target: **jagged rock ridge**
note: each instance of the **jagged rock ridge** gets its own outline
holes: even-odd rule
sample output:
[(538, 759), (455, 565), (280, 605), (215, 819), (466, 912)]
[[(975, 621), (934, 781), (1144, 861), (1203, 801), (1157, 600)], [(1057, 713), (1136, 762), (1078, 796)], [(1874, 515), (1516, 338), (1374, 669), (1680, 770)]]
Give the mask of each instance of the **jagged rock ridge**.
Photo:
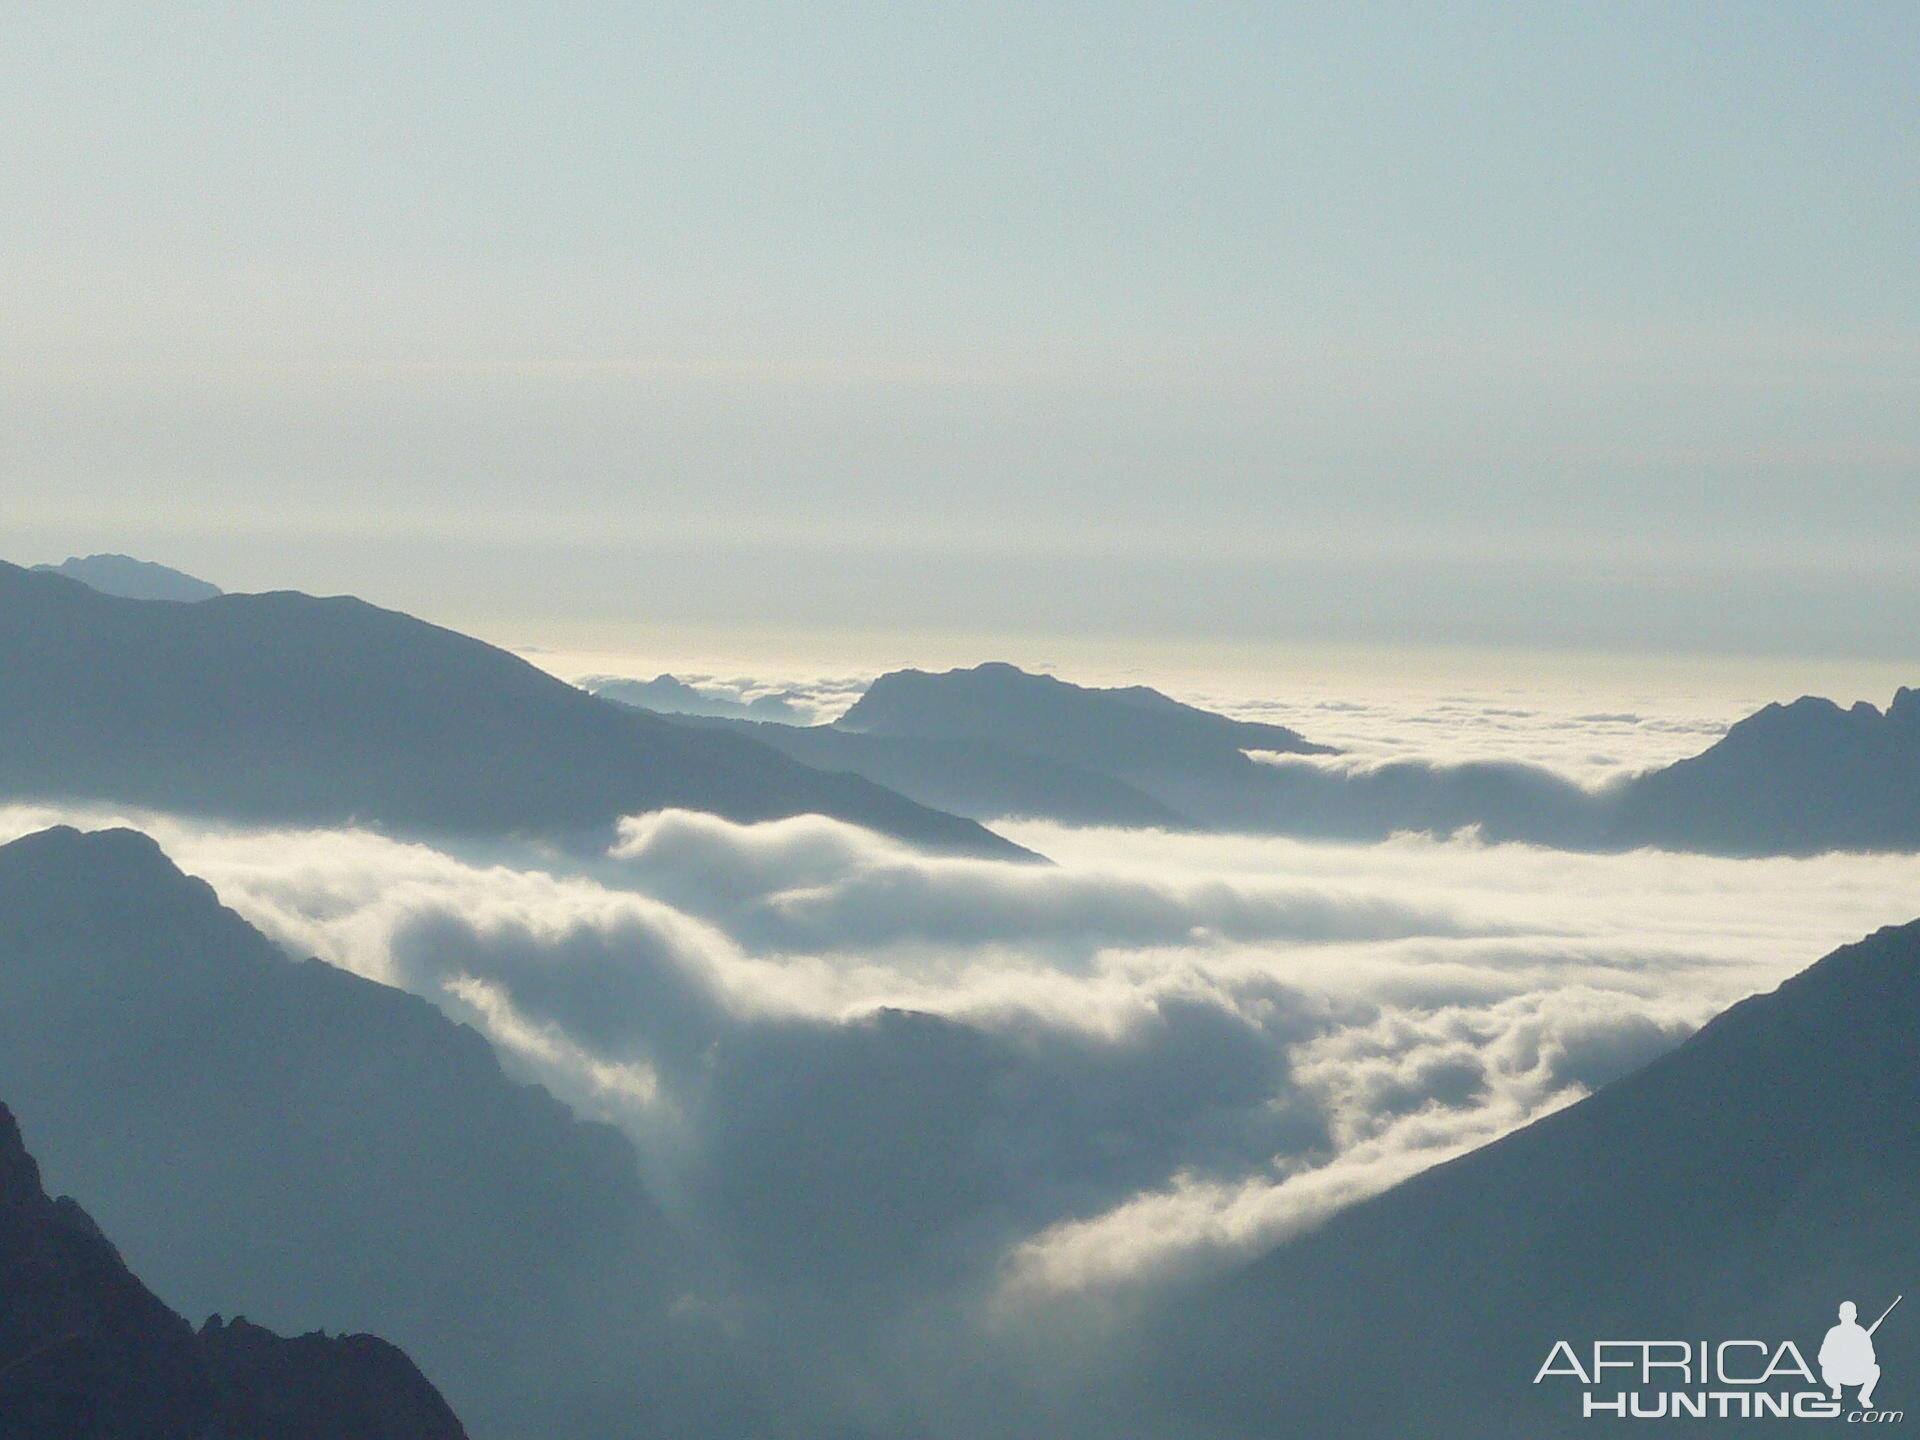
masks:
[(76, 1201), (48, 1197), (10, 1109), (0, 1103), (0, 1436), (8, 1440), (379, 1440), (465, 1440), (465, 1431), (440, 1395), (400, 1350), (373, 1336), (308, 1334), (290, 1340), (239, 1319), (224, 1323), (216, 1316), (198, 1333), (157, 1299), (128, 1269), (115, 1248)]

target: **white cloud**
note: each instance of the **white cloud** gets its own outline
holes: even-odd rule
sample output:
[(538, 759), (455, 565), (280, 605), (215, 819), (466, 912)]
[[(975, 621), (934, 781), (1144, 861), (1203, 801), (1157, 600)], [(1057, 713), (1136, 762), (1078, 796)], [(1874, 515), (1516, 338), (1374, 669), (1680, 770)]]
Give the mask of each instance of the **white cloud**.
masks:
[(1011, 1298), (1028, 1300), (1158, 1280), (1183, 1263), (1248, 1256), (1309, 1229), (1340, 1209), (1579, 1099), (1596, 1083), (1663, 1052), (1712, 1015), (1713, 1004), (1672, 999), (1650, 1013), (1635, 996), (1577, 985), (1514, 997), (1484, 1008), (1454, 1005), (1430, 1011), (1383, 1007), (1372, 1022), (1335, 1027), (1296, 1048), (1293, 1077), (1328, 1117), (1332, 1141), (1330, 1155), (1277, 1161), (1265, 1171), (1226, 1182), (1179, 1173), (1167, 1187), (1135, 1196), (1099, 1216), (1058, 1224), (1017, 1247), (1004, 1276)]
[[(964, 1252), (974, 1275), (1002, 1274), (1007, 1300), (1139, 1282), (1276, 1242), (1360, 1197), (1560, 1106), (1674, 1041), (1721, 1008), (1877, 925), (1910, 919), (1920, 860), (1906, 855), (1747, 860), (1653, 853), (1600, 856), (1409, 836), (1369, 846), (1022, 825), (1012, 836), (1058, 860), (1054, 868), (935, 858), (818, 816), (750, 826), (675, 811), (628, 821), (612, 854), (586, 862), (508, 845), (460, 854), (355, 831), (257, 831), (149, 815), (126, 816), (287, 948), (423, 994), (477, 1027), (568, 1102), (633, 1134), (659, 1188), (747, 1253), (783, 1254), (780, 1227), (812, 1213), (841, 1224), (840, 1185), (880, 1193), (887, 1226), (856, 1211), (825, 1262), (926, 1264)], [(787, 1176), (779, 1212), (754, 1198), (755, 1148), (790, 1143), (824, 1157), (816, 1169)], [(62, 819), (95, 827), (121, 818), (106, 810), (38, 806), (0, 809), (0, 839)], [(935, 1199), (887, 1209), (886, 1187)]]

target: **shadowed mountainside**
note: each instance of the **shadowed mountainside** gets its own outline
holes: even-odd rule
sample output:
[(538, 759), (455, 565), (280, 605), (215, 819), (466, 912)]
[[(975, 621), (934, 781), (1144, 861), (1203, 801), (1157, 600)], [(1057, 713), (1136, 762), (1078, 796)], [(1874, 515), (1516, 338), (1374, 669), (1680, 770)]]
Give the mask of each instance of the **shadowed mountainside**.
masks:
[[(642, 1188), (631, 1146), (611, 1128), (581, 1122), (542, 1089), (508, 1080), (488, 1043), (423, 1000), (313, 961), (293, 962), (136, 832), (51, 829), (0, 847), (0, 1090), (32, 1117), (40, 1160), (62, 1188), (81, 1194), (159, 1294), (188, 1314), (237, 1309), (279, 1329), (369, 1327), (415, 1355), (479, 1432), (491, 1436), (632, 1434), (651, 1405), (685, 1404), (687, 1387), (725, 1384), (697, 1370), (654, 1321), (681, 1265), (672, 1230)], [(212, 1338), (217, 1347), (243, 1346), (245, 1335)]]
[[(1332, 1218), (1322, 1229), (1163, 1309), (1134, 1396), (1171, 1433), (1198, 1436), (1458, 1437), (1629, 1433), (1634, 1427), (1580, 1417), (1580, 1389), (1568, 1379), (1531, 1384), (1557, 1338), (1585, 1351), (1593, 1339), (1792, 1339), (1810, 1361), (1843, 1298), (1874, 1314), (1920, 1275), (1920, 1068), (1920, 921), (1842, 948), (1774, 991), (1738, 1004), (1673, 1052), (1580, 1103)], [(1920, 1325), (1905, 1320), (1877, 1336), (1887, 1381), (1875, 1402), (1910, 1407), (1920, 1369)], [(1689, 1425), (1689, 1433), (1752, 1433), (1753, 1421)], [(1817, 1423), (1767, 1420), (1767, 1433), (1796, 1433)], [(1606, 1399), (1621, 1387), (1617, 1374), (1595, 1392)]]
[(465, 1440), (465, 1432), (442, 1398), (399, 1349), (373, 1336), (308, 1334), (290, 1340), (240, 1319), (226, 1324), (215, 1317), (197, 1334), (141, 1284), (86, 1212), (70, 1198), (50, 1199), (8, 1107), (0, 1104), (0, 1440)]
[(27, 797), (97, 799), (247, 820), (323, 825), (359, 823), (410, 833), (597, 838), (620, 815), (674, 807), (703, 810), (742, 822), (820, 812), (942, 851), (1016, 858), (1029, 855), (970, 821), (923, 807), (855, 775), (818, 772), (743, 737), (699, 731), (595, 699), (493, 646), (348, 597), (320, 599), (292, 592), (221, 596), (190, 605), (134, 601), (103, 595), (64, 577), (0, 564), (0, 794)]
[(1834, 849), (1892, 850), (1920, 848), (1920, 691), (1902, 687), (1885, 711), (1863, 701), (1845, 709), (1826, 699), (1806, 696), (1788, 705), (1772, 704), (1737, 723), (1708, 751), (1635, 779), (1618, 794), (1612, 829), (1617, 841), (1735, 854), (1810, 853)]
[(841, 730), (831, 725), (803, 727), (749, 721), (686, 717), (682, 723), (733, 729), (813, 767), (853, 772), (934, 808), (984, 821), (1010, 817), (1049, 819), (1071, 824), (1182, 829), (1198, 828), (1193, 821), (1127, 782), (1053, 757), (1014, 749), (987, 739), (865, 735)]

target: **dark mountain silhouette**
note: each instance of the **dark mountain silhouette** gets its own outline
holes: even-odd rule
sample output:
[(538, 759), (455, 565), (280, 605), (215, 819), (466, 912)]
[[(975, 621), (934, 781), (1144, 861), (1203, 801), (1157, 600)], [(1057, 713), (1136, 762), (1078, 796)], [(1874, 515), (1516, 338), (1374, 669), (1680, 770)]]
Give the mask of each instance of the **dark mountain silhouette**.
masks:
[(78, 581), (101, 593), (130, 599), (184, 602), (190, 603), (212, 598), (223, 593), (220, 587), (168, 567), (118, 554), (98, 554), (84, 557), (70, 557), (59, 565), (36, 565), (33, 570), (59, 574)]
[(198, 1335), (136, 1278), (87, 1213), (70, 1198), (50, 1199), (8, 1107), (0, 1104), (0, 1440), (411, 1440), (464, 1440), (465, 1432), (442, 1398), (399, 1349), (373, 1336), (309, 1334), (290, 1340), (247, 1322), (212, 1319)]
[(1826, 699), (1805, 696), (1789, 705), (1772, 704), (1736, 724), (1709, 750), (1633, 780), (1618, 795), (1612, 829), (1618, 841), (1737, 854), (1811, 853), (1834, 849), (1892, 850), (1920, 847), (1920, 692), (1902, 687), (1885, 712), (1864, 701), (1845, 709)]
[[(611, 1407), (626, 1426), (709, 1382), (671, 1340), (648, 1330), (679, 1265), (672, 1232), (642, 1188), (631, 1146), (610, 1128), (582, 1123), (543, 1090), (508, 1080), (488, 1043), (423, 1000), (313, 961), (293, 962), (136, 832), (55, 829), (0, 847), (0, 1090), (33, 1117), (36, 1151), (59, 1187), (82, 1195), (158, 1294), (187, 1314), (238, 1309), (280, 1330), (372, 1328), (416, 1356), (481, 1434), (523, 1437), (630, 1433), (588, 1423), (595, 1406)], [(251, 1344), (245, 1332), (208, 1337), (215, 1354)], [(329, 1363), (347, 1374), (364, 1360), (337, 1353)]]
[(269, 1440), (331, 1440), (365, 1436), (369, 1440), (433, 1440), (465, 1436), (445, 1400), (427, 1384), (402, 1351), (378, 1337), (364, 1334), (330, 1336), (317, 1332), (284, 1338), (239, 1316), (227, 1321), (215, 1314), (196, 1335), (208, 1363), (221, 1406), (239, 1432)]
[[(1148, 1380), (1133, 1397), (1166, 1417), (1165, 1433), (1199, 1436), (1459, 1437), (1631, 1433), (1632, 1425), (1580, 1418), (1579, 1389), (1569, 1380), (1531, 1384), (1557, 1338), (1584, 1349), (1595, 1339), (1792, 1339), (1810, 1362), (1844, 1298), (1875, 1314), (1920, 1273), (1920, 930), (1920, 921), (1840, 949), (1773, 992), (1738, 1004), (1673, 1052), (1572, 1107), (1356, 1207), (1231, 1277), (1167, 1307), (1156, 1327)], [(1910, 1409), (1920, 1377), (1920, 1324), (1890, 1325), (1877, 1337), (1887, 1379), (1875, 1402)], [(1755, 1433), (1755, 1422), (1689, 1423), (1689, 1433)], [(1801, 1426), (1768, 1418), (1767, 1433), (1797, 1433)]]
[(598, 836), (619, 815), (678, 805), (748, 822), (817, 811), (933, 848), (1013, 858), (1027, 853), (967, 820), (928, 809), (854, 775), (817, 772), (741, 736), (704, 732), (600, 701), (482, 642), (347, 597), (319, 599), (291, 592), (221, 596), (191, 606), (143, 603), (102, 595), (64, 577), (0, 565), (0, 794), (98, 799), (249, 820), (314, 824), (361, 823), (410, 833)]
[(746, 702), (706, 693), (666, 672), (645, 682), (616, 676), (587, 676), (577, 682), (579, 687), (597, 696), (659, 713), (708, 717), (748, 719), (788, 725), (805, 724), (806, 717), (786, 695), (763, 695)]

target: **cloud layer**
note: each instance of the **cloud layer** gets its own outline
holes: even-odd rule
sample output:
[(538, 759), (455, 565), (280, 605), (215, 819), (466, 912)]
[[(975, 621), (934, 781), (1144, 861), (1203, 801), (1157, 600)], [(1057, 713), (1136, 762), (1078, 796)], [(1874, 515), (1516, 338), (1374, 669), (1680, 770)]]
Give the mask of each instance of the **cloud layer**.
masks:
[(935, 858), (817, 816), (747, 827), (680, 811), (629, 820), (608, 855), (587, 864), (529, 850), (453, 853), (360, 832), (250, 831), (144, 816), (19, 807), (0, 811), (0, 832), (129, 818), (287, 948), (423, 994), (489, 1035), (524, 1072), (635, 1138), (654, 1188), (752, 1289), (933, 1282), (1012, 1300), (1144, 1281), (1273, 1243), (1354, 1199), (1559, 1106), (1675, 1042), (1719, 1009), (1875, 925), (1910, 918), (1920, 863), (1907, 856), (1740, 861), (1649, 853), (1603, 856), (1410, 837), (1372, 846), (1023, 826), (1014, 837), (1060, 860), (1054, 868)]

